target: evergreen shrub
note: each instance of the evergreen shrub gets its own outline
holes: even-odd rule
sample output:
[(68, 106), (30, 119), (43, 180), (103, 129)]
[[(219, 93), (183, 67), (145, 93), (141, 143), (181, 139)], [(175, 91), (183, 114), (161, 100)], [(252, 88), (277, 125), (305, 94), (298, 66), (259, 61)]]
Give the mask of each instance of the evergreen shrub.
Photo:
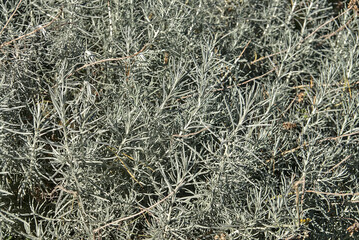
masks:
[(359, 159), (358, 34), (357, 1), (315, 0), (69, 0), (10, 0), (1, 2), (0, 67), (0, 239), (296, 239), (350, 239), (358, 235), (359, 221), (358, 209), (359, 193), (358, 175)]

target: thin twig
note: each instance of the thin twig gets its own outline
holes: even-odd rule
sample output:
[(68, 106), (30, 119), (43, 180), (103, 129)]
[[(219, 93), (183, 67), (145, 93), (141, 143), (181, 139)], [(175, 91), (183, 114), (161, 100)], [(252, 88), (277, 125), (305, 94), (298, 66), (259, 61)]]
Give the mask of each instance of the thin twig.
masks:
[[(275, 68), (271, 69), (271, 70), (267, 72), (262, 75), (252, 78), (244, 82), (234, 85), (222, 88), (220, 88), (212, 90), (212, 92), (216, 92), (225, 90), (226, 89), (230, 89), (236, 86), (240, 86), (246, 84), (250, 82), (261, 78), (273, 72), (274, 70), (275, 72)], [(187, 95), (179, 98), (178, 100), (177, 98), (177, 101), (181, 101), (194, 96), (194, 94), (190, 94), (192, 95)]]
[(37, 28), (31, 32), (24, 35), (16, 38), (12, 40), (2, 44), (1, 46), (0, 44), (0, 49), (4, 47), (5, 46), (10, 45), (10, 44), (23, 38), (25, 38), (47, 27), (53, 23), (53, 22), (57, 20), (57, 19), (60, 15), (62, 12), (62, 8), (61, 8), (59, 13), (58, 14), (52, 21), (47, 24), (46, 24), (43, 26), (41, 26)]
[(346, 134), (339, 136), (335, 137), (331, 137), (320, 140), (319, 142), (322, 142), (328, 140), (336, 140), (343, 137), (355, 135), (359, 134), (359, 130), (358, 132), (354, 132), (352, 133)]
[(146, 208), (135, 214), (125, 217), (124, 217), (100, 227), (93, 230), (94, 236), (94, 240), (95, 238), (95, 234), (101, 230), (107, 227), (114, 225), (118, 225), (120, 222), (133, 218), (142, 214), (145, 212), (147, 212), (153, 208), (160, 204), (170, 197), (182, 186), (183, 180), (178, 184), (178, 185), (172, 192), (162, 199), (156, 203), (147, 208)]
[[(354, 7), (352, 6), (345, 11), (337, 16), (332, 18), (326, 22), (321, 25), (310, 34), (306, 37), (297, 43), (293, 48), (297, 48), (298, 47), (305, 41), (312, 36), (322, 28), (326, 25), (343, 15), (349, 11)], [(255, 63), (277, 55), (285, 52), (289, 50), (291, 48), (287, 48), (287, 49), (280, 51), (276, 53), (271, 54), (267, 56), (262, 57), (251, 62), (251, 64), (253, 64)]]
[(209, 127), (206, 127), (196, 132), (185, 135), (177, 134), (171, 136), (176, 137), (178, 137), (187, 138), (187, 137), (195, 135), (200, 133), (204, 131), (209, 129)]
[[(262, 75), (255, 77), (244, 82), (237, 84), (237, 86), (240, 86), (246, 84), (250, 82), (264, 77), (265, 76), (269, 75), (271, 73), (276, 70), (275, 66), (274, 68), (267, 72)], [(229, 88), (232, 86), (228, 87)]]
[(298, 220), (297, 223), (298, 227), (300, 224), (300, 216), (299, 201), (299, 195), (300, 197), (299, 189), (298, 185), (304, 183), (304, 181), (302, 180), (300, 180), (296, 182), (295, 181), (294, 186), (296, 197), (295, 201), (296, 203), (297, 219)]
[(323, 195), (338, 196), (342, 197), (347, 196), (359, 196), (359, 192), (355, 193), (337, 193), (321, 192), (313, 190), (307, 190), (304, 192), (319, 194)]
[(350, 20), (349, 20), (342, 26), (334, 32), (327, 35), (320, 37), (324, 39), (320, 42), (322, 42), (333, 36), (345, 28), (354, 18), (353, 16)]
[(241, 83), (234, 85), (223, 88), (218, 89), (214, 90), (214, 92), (226, 90), (224, 89), (230, 89), (236, 86), (240, 86), (248, 83), (253, 81), (264, 77), (268, 75), (277, 69), (275, 68), (274, 68), (269, 71), (261, 75), (250, 79)]
[[(144, 186), (136, 179), (136, 178), (129, 169), (129, 168), (122, 159), (118, 156), (116, 148), (108, 146), (107, 147), (117, 158), (118, 159), (119, 159), (123, 166), (131, 177), (142, 187)], [(125, 156), (127, 156), (126, 154)]]
[(71, 194), (75, 197), (77, 197), (77, 192), (75, 191), (65, 189), (63, 186), (59, 185), (57, 185), (52, 191), (50, 194), (48, 194), (50, 197), (51, 198), (58, 189), (70, 194)]
[(293, 97), (293, 99), (287, 108), (282, 112), (281, 116), (285, 116), (284, 115), (291, 107), (294, 103), (297, 98), (296, 96), (294, 99)]
[(329, 173), (339, 166), (353, 155), (350, 155), (346, 157), (341, 161), (329, 170), (325, 173), (327, 174)]
[(242, 51), (241, 53), (237, 59), (238, 60), (240, 60), (245, 51), (249, 45), (251, 41), (252, 40), (249, 40), (245, 47)]
[(106, 62), (114, 61), (118, 61), (128, 59), (136, 56), (145, 50), (149, 45), (150, 44), (145, 44), (143, 48), (137, 52), (135, 54), (123, 57), (116, 58), (112, 58), (104, 59), (87, 64), (75, 70), (75, 72), (77, 72), (85, 68), (98, 64)]
[[(308, 146), (307, 142), (302, 144), (292, 149), (282, 152), (278, 155), (283, 156), (284, 156), (290, 153), (292, 153), (301, 148), (304, 147)], [(358, 132), (350, 133), (351, 134), (346, 134), (336, 137), (324, 138), (326, 139), (319, 140), (319, 144), (320, 143), (327, 140), (335, 140), (342, 137), (354, 135), (359, 134), (359, 130)], [(325, 173), (327, 173), (337, 167), (343, 162), (347, 160), (351, 155), (347, 157), (327, 172)], [(266, 160), (266, 162), (269, 162), (273, 160), (277, 156), (274, 156), (270, 159)]]
[(23, 0), (20, 0), (11, 16), (10, 17), (0, 32), (0, 37), (2, 33), (5, 29), (9, 23), (12, 18), (15, 14), (19, 7), (22, 1)]

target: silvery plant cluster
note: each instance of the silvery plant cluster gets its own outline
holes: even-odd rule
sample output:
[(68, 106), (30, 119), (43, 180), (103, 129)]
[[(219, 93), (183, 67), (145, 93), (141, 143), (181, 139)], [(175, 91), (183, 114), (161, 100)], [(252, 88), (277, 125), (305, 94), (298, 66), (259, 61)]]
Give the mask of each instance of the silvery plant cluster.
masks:
[(358, 1), (328, 0), (95, 0), (50, 1), (10, 0), (0, 2), (0, 239), (178, 239), (182, 240), (201, 239), (355, 239), (359, 234), (359, 96), (359, 68)]

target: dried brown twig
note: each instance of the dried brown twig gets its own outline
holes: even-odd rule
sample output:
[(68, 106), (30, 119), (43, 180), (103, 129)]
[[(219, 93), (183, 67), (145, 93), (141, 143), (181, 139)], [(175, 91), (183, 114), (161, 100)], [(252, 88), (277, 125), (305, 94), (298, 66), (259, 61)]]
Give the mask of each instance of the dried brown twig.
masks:
[(116, 58), (112, 58), (104, 59), (87, 64), (75, 70), (76, 72), (88, 67), (102, 63), (107, 62), (114, 61), (118, 61), (128, 59), (136, 56), (145, 50), (149, 45), (150, 44), (145, 44), (142, 49), (135, 53), (131, 55), (123, 57)]
[(344, 162), (349, 159), (352, 155), (350, 155), (344, 158), (344, 159), (334, 166), (329, 170), (325, 173), (327, 174), (331, 172), (336, 168), (338, 167)]
[(9, 23), (12, 18), (15, 14), (19, 7), (22, 1), (23, 0), (20, 0), (12, 14), (4, 26), (0, 32), (0, 37), (2, 33), (5, 29)]
[(57, 191), (58, 190), (60, 190), (72, 195), (74, 196), (72, 197), (77, 197), (78, 193), (75, 191), (65, 189), (63, 186), (59, 185), (55, 187), (50, 194), (48, 194), (51, 199), (53, 196)]
[(142, 48), (142, 49), (135, 53), (131, 55), (117, 58), (112, 58), (104, 59), (87, 64), (83, 65), (82, 67), (78, 68), (71, 73), (65, 78), (67, 78), (71, 77), (74, 73), (91, 66), (99, 64), (106, 62), (115, 61), (119, 61), (135, 57), (136, 56), (145, 50), (151, 44), (147, 43)]
[(359, 130), (358, 132), (348, 133), (350, 134), (344, 134), (340, 136), (334, 137), (329, 137), (321, 140), (318, 142), (322, 142), (328, 140), (336, 140), (343, 137), (355, 135), (359, 134)]
[(305, 190), (305, 192), (318, 194), (321, 195), (340, 196), (338, 197), (351, 196), (359, 196), (359, 192), (355, 193), (335, 193), (323, 192), (312, 190)]
[(178, 137), (187, 138), (187, 137), (195, 135), (200, 133), (204, 131), (209, 129), (209, 127), (206, 127), (196, 132), (187, 134), (185, 135), (177, 134), (171, 136), (175, 137)]
[(62, 12), (63, 9), (61, 8), (59, 13), (57, 15), (52, 21), (48, 23), (43, 26), (41, 26), (37, 28), (31, 32), (16, 38), (10, 41), (4, 43), (0, 45), (0, 49), (4, 47), (5, 46), (10, 45), (12, 43), (27, 37), (45, 28), (49, 26), (58, 19), (58, 18)]

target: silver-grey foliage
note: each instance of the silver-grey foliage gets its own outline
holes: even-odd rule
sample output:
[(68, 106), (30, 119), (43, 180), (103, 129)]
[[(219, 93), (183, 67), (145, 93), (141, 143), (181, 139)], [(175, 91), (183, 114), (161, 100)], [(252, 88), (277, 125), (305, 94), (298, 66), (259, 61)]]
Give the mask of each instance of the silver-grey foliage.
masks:
[(358, 137), (359, 133), (358, 60), (359, 38), (355, 2), (316, 0), (166, 0), (20, 1), (1, 2), (0, 69), (0, 239), (51, 239), (303, 239), (344, 239), (356, 236), (358, 221)]

